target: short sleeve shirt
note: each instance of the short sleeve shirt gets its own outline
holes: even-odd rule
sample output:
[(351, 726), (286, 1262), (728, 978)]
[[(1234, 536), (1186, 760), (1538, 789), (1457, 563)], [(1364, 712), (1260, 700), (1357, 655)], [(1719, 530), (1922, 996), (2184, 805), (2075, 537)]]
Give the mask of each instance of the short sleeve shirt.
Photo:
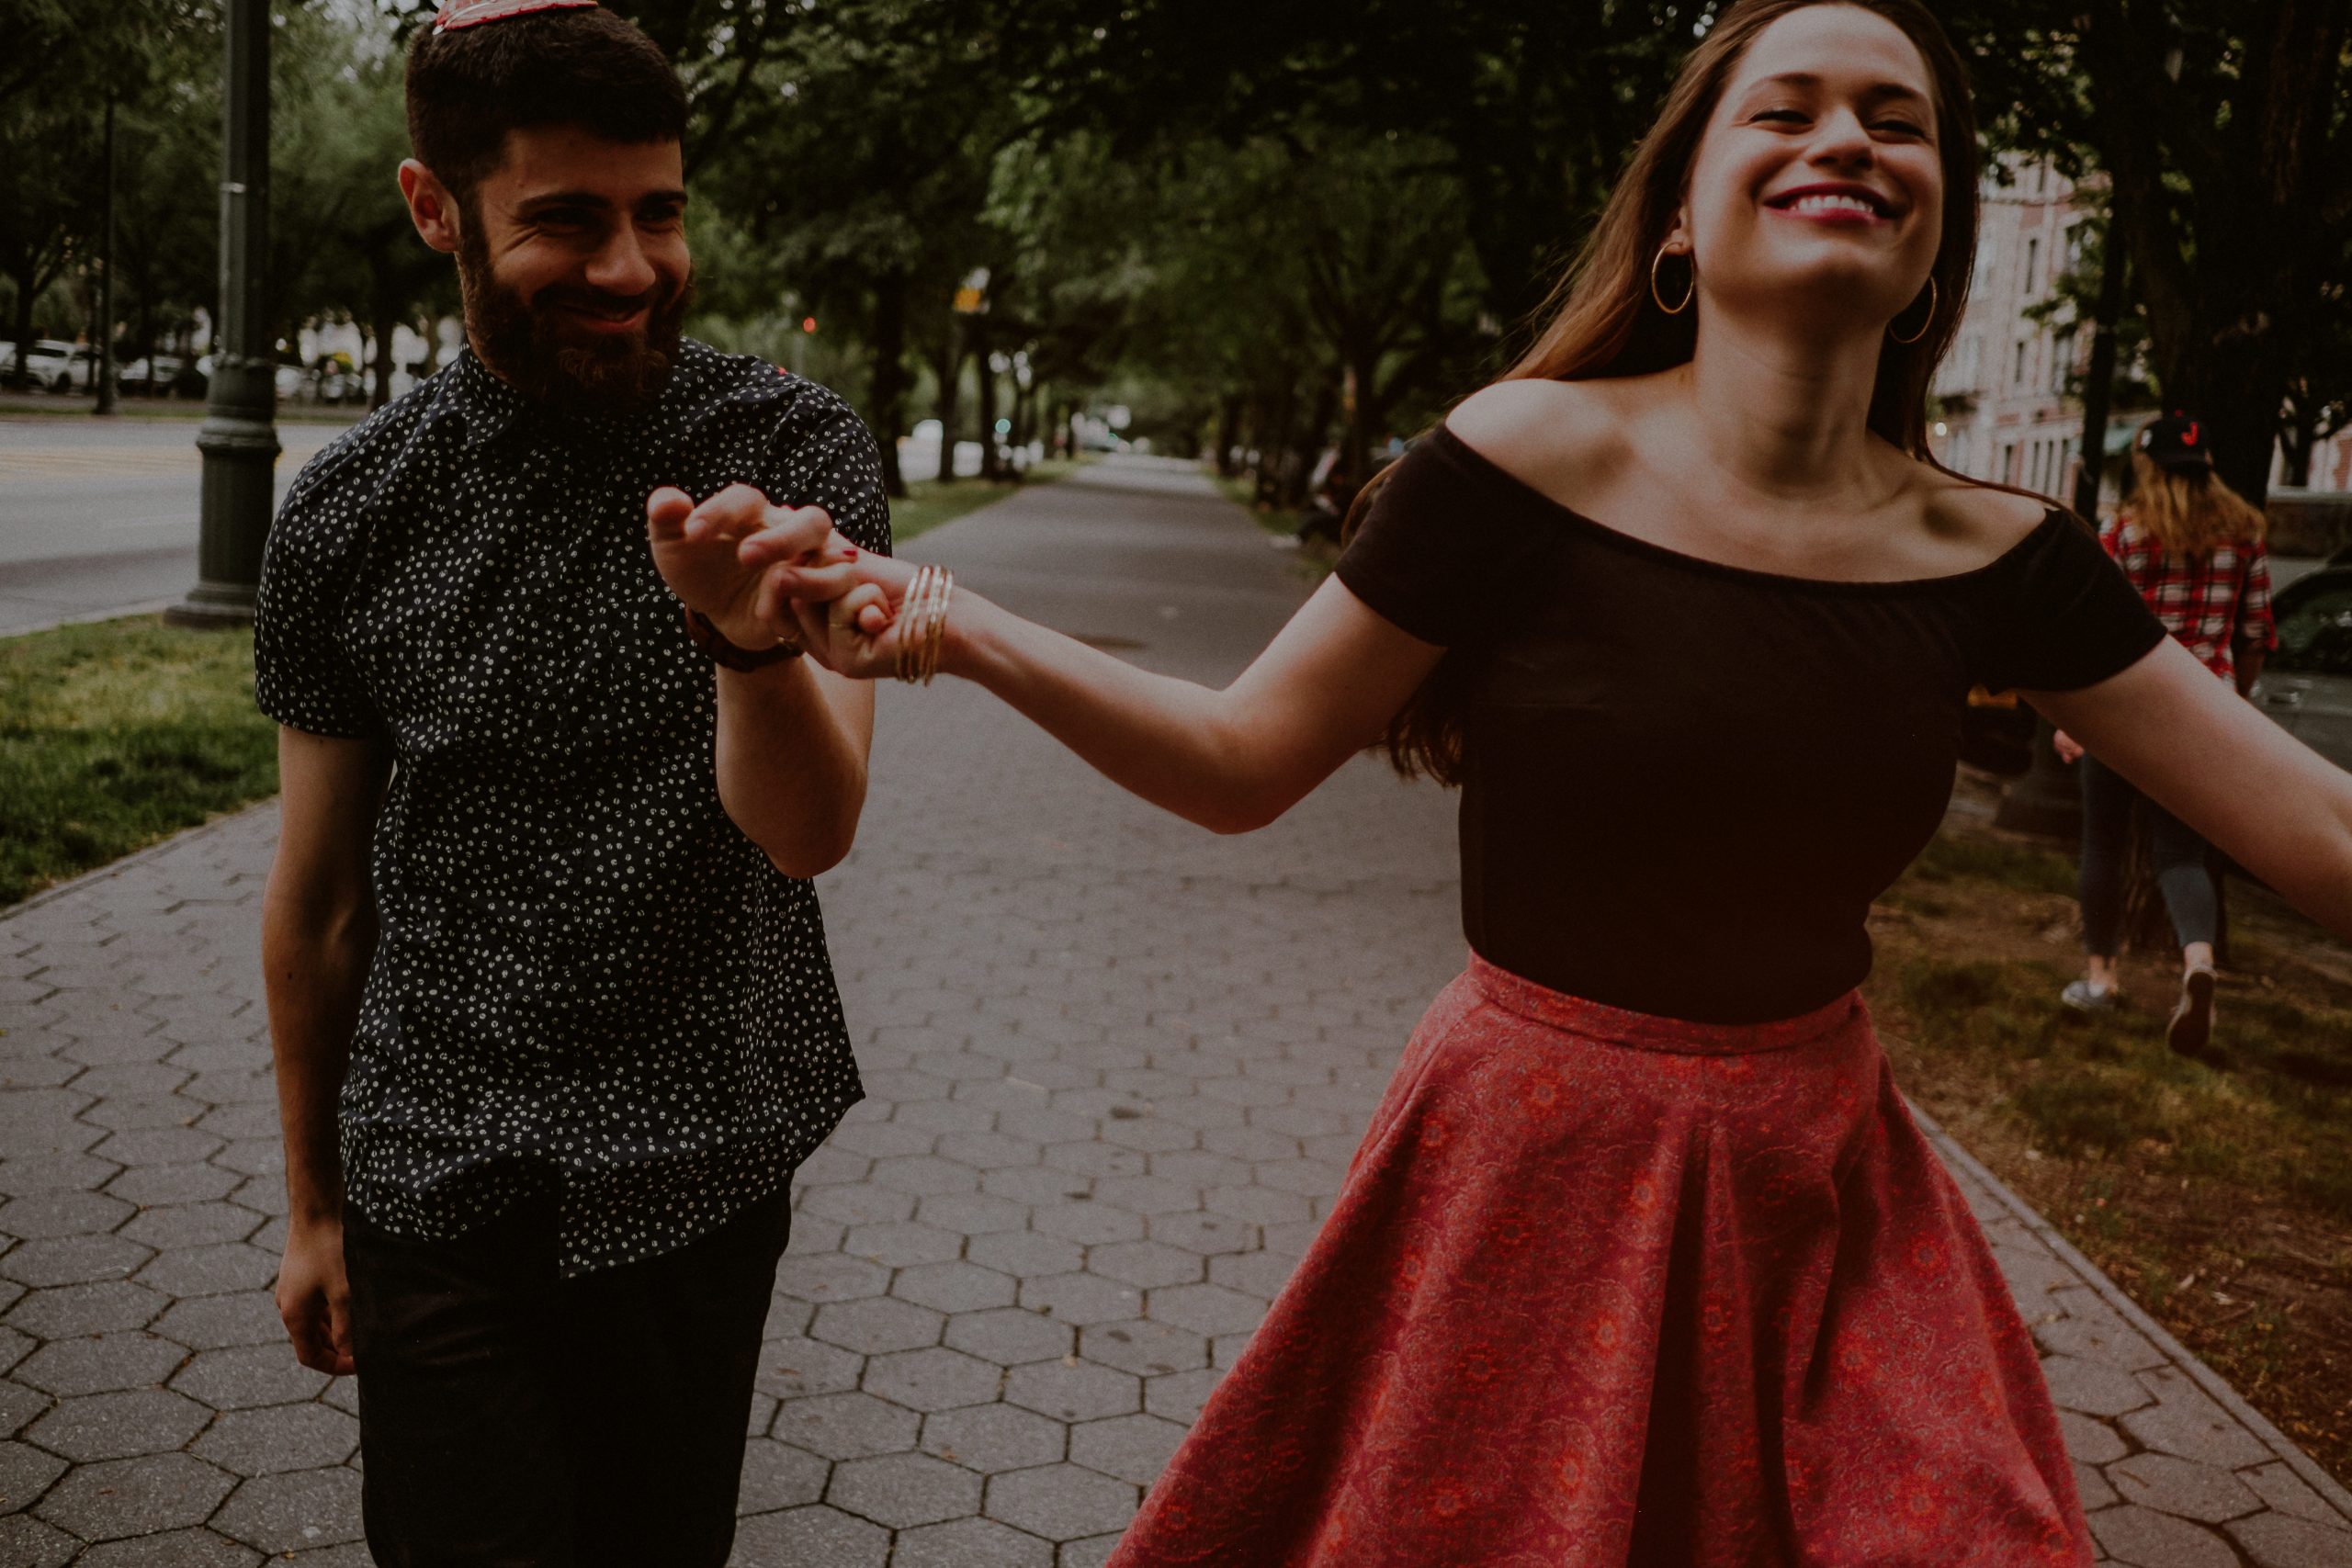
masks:
[(786, 505), (822, 505), (862, 547), (888, 552), (890, 532), (875, 442), (841, 399), (806, 379), (688, 341), (657, 406), (624, 422), (553, 417), (491, 374), (471, 352), (314, 457), (290, 490), (266, 547), (255, 629), (257, 702), (283, 726), (382, 744), (395, 764), (371, 850), (379, 931), (339, 1108), (346, 1201), (397, 1235), (446, 1239), (534, 1191), (556, 1196), (561, 1266), (577, 1274), (673, 1249), (777, 1189), (861, 1095), (811, 884), (782, 874), (725, 814), (715, 788), (715, 678), (650, 560), (643, 508), (653, 489), (674, 484), (700, 499), (740, 481)]
[(1969, 689), (2070, 690), (2104, 682), (2160, 644), (2164, 631), (2081, 521), (2056, 511), (1996, 561), (1958, 575), (1906, 581), (1836, 581), (1788, 577), (1698, 558), (1626, 535), (1551, 501), (1441, 427), (1396, 464), (1336, 569), (1350, 591), (1405, 632), (1449, 649), (1463, 722), (1462, 892), (1469, 943), (1488, 961), (1559, 991), (1645, 1013), (1712, 1023), (1764, 1023), (1824, 1007), (1867, 976), (1870, 907), (1933, 835), (1950, 801)]

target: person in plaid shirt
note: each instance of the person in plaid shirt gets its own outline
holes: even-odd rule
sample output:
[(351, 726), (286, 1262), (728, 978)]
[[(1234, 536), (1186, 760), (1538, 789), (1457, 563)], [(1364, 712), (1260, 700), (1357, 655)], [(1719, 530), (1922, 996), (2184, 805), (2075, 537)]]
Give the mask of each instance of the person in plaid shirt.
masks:
[[(2263, 513), (2215, 475), (2200, 422), (2177, 412), (2150, 422), (2136, 436), (2130, 502), (2101, 528), (2102, 543), (2168, 631), (2218, 676), (2248, 692), (2275, 642)], [(2080, 890), (2087, 972), (2062, 993), (2067, 1004), (2087, 1011), (2118, 1006), (2117, 970), (2132, 806), (2147, 812), (2159, 884), (2183, 953), (2183, 982), (2166, 1034), (2173, 1050), (2199, 1055), (2211, 1042), (2214, 1011), (2213, 942), (2218, 925), (2218, 904), (2205, 840), (2062, 733), (2056, 739), (2062, 758), (2080, 765), (2083, 815)]]

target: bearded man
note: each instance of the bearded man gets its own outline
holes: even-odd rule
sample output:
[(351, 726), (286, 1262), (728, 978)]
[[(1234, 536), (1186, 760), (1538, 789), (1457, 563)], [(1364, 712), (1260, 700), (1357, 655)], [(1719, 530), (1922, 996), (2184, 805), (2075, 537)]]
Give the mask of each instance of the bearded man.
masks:
[(687, 99), (670, 63), (640, 31), (587, 0), (457, 0), (410, 52), (406, 99), (413, 152), (398, 175), (419, 234), (458, 262), (468, 344), (447, 368), (318, 455), (292, 488), (267, 544), (257, 628), (257, 701), (281, 726), (283, 831), (264, 908), (264, 957), (287, 1155), (289, 1224), (277, 1300), (300, 1361), (358, 1379), (367, 1536), (379, 1564), (720, 1565), (729, 1552), (757, 1352), (788, 1224), (789, 1176), (860, 1095), (809, 880), (847, 853), (864, 799), (872, 696), (785, 647), (744, 648), (684, 611), (657, 573), (646, 520), (655, 491), (742, 526), (833, 520), (864, 548), (888, 550), (888, 523), (873, 438), (823, 388), (681, 337), (691, 288), (681, 146)]

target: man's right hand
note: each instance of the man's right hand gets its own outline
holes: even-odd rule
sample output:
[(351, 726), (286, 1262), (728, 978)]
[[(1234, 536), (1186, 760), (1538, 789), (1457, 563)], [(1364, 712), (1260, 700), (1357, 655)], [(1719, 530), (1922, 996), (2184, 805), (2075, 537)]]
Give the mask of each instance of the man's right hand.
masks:
[(763, 568), (738, 559), (738, 542), (755, 534), (764, 536), (778, 552), (773, 558), (816, 566), (832, 530), (831, 518), (820, 507), (789, 509), (772, 506), (763, 493), (750, 485), (735, 484), (696, 505), (686, 492), (669, 486), (654, 491), (648, 499), (649, 536), (653, 563), (673, 593), (691, 609), (706, 616), (735, 646), (757, 652), (787, 639), (793, 626), (789, 615), (762, 616)]
[(276, 1290), (276, 1303), (300, 1364), (333, 1376), (355, 1371), (349, 1331), (349, 1292), (344, 1257), (342, 1225), (339, 1219), (313, 1219), (290, 1225)]
[(2064, 730), (2053, 732), (2053, 748), (2062, 761), (2067, 764), (2072, 764), (2079, 761), (2086, 753), (2084, 748)]

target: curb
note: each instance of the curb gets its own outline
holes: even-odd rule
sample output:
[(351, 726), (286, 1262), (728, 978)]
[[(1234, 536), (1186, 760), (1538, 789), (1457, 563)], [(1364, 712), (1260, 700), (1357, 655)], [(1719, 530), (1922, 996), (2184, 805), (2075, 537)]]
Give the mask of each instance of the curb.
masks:
[(188, 841), (220, 831), (252, 815), (276, 807), (278, 796), (272, 797), (230, 811), (197, 826), (175, 832), (159, 841), (32, 895), (18, 903), (0, 910), (0, 925), (30, 911), (116, 877), (175, 850)]
[(51, 621), (15, 627), (0, 628), (0, 641), (19, 637), (31, 636), (64, 627), (159, 614), (171, 608), (181, 601), (175, 599), (163, 599), (129, 605), (76, 614)]
[(1943, 1157), (1980, 1183), (2115, 1311), (2190, 1377), (2193, 1382), (2265, 1444), (2346, 1520), (2352, 1524), (2352, 1495), (2126, 1294), (2039, 1213), (2021, 1199), (1914, 1103), (1911, 1113)]

